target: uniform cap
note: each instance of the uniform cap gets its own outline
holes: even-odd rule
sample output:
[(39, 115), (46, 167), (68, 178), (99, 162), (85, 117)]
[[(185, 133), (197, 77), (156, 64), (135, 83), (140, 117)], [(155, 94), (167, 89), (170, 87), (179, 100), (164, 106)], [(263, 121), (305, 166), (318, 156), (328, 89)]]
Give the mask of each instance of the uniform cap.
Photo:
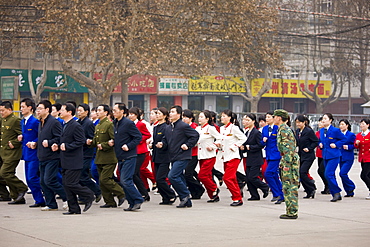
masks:
[(289, 116), (288, 112), (283, 109), (279, 109), (275, 110), (273, 115), (275, 116), (279, 116), (283, 118), (288, 118)]

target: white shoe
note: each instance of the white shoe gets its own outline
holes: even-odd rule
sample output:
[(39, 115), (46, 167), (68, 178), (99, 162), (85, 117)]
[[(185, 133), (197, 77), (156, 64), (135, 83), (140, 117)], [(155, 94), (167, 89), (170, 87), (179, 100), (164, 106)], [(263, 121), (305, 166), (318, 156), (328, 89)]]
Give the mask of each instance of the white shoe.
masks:
[(364, 199), (369, 200), (370, 200), (370, 194), (369, 192), (369, 196), (368, 196)]
[(41, 211), (58, 211), (57, 207), (56, 209), (51, 208), (47, 206), (44, 207), (43, 208), (42, 206)]
[(67, 201), (66, 201), (64, 202), (63, 203), (63, 210), (64, 210), (68, 211), (69, 209)]

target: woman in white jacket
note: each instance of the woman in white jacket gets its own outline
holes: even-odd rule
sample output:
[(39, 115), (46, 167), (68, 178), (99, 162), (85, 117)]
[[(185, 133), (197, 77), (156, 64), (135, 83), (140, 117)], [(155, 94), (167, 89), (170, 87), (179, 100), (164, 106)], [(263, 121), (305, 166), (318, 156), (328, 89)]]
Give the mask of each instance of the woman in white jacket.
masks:
[(237, 181), (236, 174), (241, 158), (239, 152), (239, 147), (245, 142), (247, 138), (238, 127), (233, 124), (234, 120), (232, 117), (232, 110), (223, 110), (221, 117), (221, 122), (225, 125), (220, 128), (220, 132), (222, 136), (221, 143), (221, 151), (222, 157), (224, 164), (224, 181), (227, 187), (231, 193), (233, 202), (229, 206), (239, 206), (243, 205), (242, 197), (239, 186)]
[(198, 179), (202, 182), (206, 189), (210, 200), (206, 201), (209, 203), (217, 202), (220, 200), (218, 195), (220, 190), (218, 188), (212, 177), (212, 170), (215, 164), (216, 160), (216, 156), (217, 144), (220, 144), (221, 136), (214, 126), (211, 125), (212, 123), (211, 113), (206, 109), (199, 114), (198, 119), (200, 126), (197, 126), (196, 129), (200, 135), (198, 142), (198, 157), (200, 165), (200, 169), (198, 175)]

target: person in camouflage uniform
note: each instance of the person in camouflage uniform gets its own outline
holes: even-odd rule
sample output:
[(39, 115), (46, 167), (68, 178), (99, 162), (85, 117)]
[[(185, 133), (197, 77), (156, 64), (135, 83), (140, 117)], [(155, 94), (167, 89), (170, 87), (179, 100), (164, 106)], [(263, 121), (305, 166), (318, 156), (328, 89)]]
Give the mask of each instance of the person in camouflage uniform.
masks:
[(292, 130), (287, 124), (289, 117), (288, 113), (285, 110), (279, 109), (274, 111), (274, 123), (279, 126), (277, 138), (277, 142), (278, 148), (282, 156), (279, 164), (281, 171), (281, 178), (283, 185), (283, 190), (285, 199), (286, 209), (286, 214), (280, 215), (280, 219), (298, 219), (298, 195), (299, 173), (299, 157), (295, 150), (296, 150), (296, 140), (294, 134)]

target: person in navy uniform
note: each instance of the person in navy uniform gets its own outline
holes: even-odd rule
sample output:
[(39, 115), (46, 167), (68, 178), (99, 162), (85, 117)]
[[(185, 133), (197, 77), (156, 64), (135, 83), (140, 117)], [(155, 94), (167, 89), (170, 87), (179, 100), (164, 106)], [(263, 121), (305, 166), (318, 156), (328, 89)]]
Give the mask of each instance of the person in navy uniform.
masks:
[(340, 195), (341, 190), (337, 183), (335, 175), (335, 171), (337, 168), (340, 161), (341, 153), (340, 149), (344, 144), (346, 142), (346, 138), (341, 131), (337, 128), (331, 125), (334, 119), (331, 113), (324, 114), (322, 119), (323, 127), (320, 131), (320, 141), (319, 146), (322, 150), (325, 169), (325, 177), (327, 178), (330, 191), (333, 197), (331, 202), (335, 202), (342, 199), (341, 194)]
[(171, 159), (172, 167), (169, 173), (168, 177), (173, 187), (179, 196), (180, 200), (180, 204), (176, 207), (179, 208), (192, 207), (192, 203), (190, 199), (190, 192), (187, 187), (185, 178), (184, 171), (192, 157), (192, 149), (196, 144), (199, 138), (199, 133), (188, 124), (182, 121), (182, 107), (177, 105), (171, 107), (169, 117), (171, 124), (167, 129), (165, 135), (168, 142), (168, 146), (169, 154)]
[(22, 141), (22, 158), (25, 162), (25, 175), (27, 184), (31, 191), (35, 203), (28, 207), (45, 207), (45, 201), (43, 196), (41, 187), (40, 183), (39, 166), (39, 161), (37, 157), (37, 150), (32, 148), (33, 143), (37, 143), (38, 139), (38, 134), (39, 120), (32, 115), (36, 109), (36, 105), (34, 101), (30, 98), (26, 98), (21, 101), (21, 110), (23, 117), (21, 121), (22, 135), (18, 136), (19, 141)]
[(68, 212), (63, 213), (64, 215), (81, 214), (81, 210), (78, 203), (77, 196), (85, 203), (84, 212), (90, 208), (94, 199), (94, 194), (89, 188), (81, 185), (80, 183), (81, 171), (83, 167), (83, 147), (86, 142), (86, 140), (82, 126), (74, 120), (74, 117), (76, 109), (72, 103), (66, 103), (61, 106), (60, 117), (64, 120), (64, 124), (59, 143), (54, 143), (51, 150), (55, 151), (60, 150), (60, 158), (62, 171), (63, 185), (67, 196), (67, 200), (69, 209)]

